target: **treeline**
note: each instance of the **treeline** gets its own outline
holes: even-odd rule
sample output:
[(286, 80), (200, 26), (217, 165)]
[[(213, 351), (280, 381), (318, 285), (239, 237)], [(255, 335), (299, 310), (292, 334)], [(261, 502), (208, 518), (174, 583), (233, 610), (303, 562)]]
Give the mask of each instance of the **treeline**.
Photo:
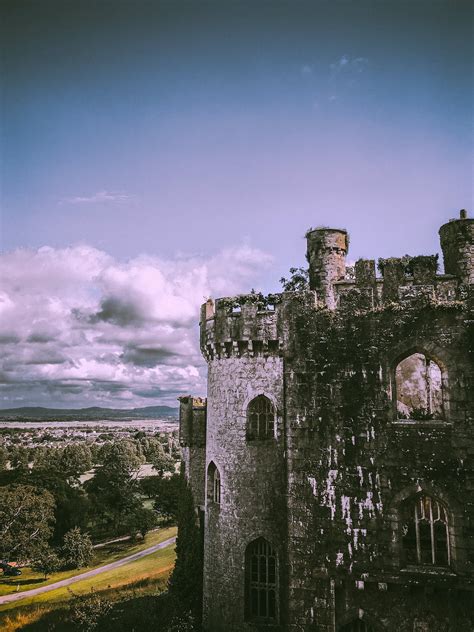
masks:
[[(160, 523), (174, 521), (177, 511), (179, 476), (175, 473), (179, 455), (178, 445), (166, 436), (151, 437), (138, 432), (132, 440), (111, 441), (100, 445), (73, 444), (63, 447), (43, 447), (29, 448), (0, 446), (0, 560), (32, 565), (46, 575), (61, 567), (79, 567), (89, 564), (92, 542), (127, 535), (144, 537), (146, 533)], [(139, 470), (145, 462), (152, 464), (157, 475), (139, 479)], [(92, 470), (93, 474), (86, 481), (84, 475)]]

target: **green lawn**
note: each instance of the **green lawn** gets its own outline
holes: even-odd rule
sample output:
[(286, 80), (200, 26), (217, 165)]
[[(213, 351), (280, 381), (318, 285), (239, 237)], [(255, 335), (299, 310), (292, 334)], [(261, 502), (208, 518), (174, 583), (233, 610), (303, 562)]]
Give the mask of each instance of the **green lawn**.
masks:
[[(78, 582), (68, 587), (64, 587), (16, 602), (0, 606), (0, 612), (31, 606), (45, 606), (49, 611), (54, 603), (56, 608), (62, 603), (72, 598), (71, 590), (75, 595), (87, 593), (91, 591), (108, 591), (121, 588), (142, 581), (151, 584), (154, 580), (165, 579), (169, 575), (174, 565), (175, 557), (175, 546), (171, 545), (154, 553), (127, 564), (118, 568)], [(162, 536), (162, 540), (172, 537), (175, 533), (175, 529), (169, 529), (167, 534)]]
[[(149, 533), (144, 540), (140, 540), (135, 542), (128, 541), (111, 544), (99, 549), (95, 549), (95, 555), (92, 564), (85, 568), (54, 573), (50, 578), (44, 581), (44, 576), (36, 572), (29, 568), (23, 568), (21, 576), (17, 577), (5, 578), (0, 574), (0, 596), (17, 592), (17, 585), (19, 585), (19, 592), (47, 585), (85, 572), (92, 569), (112, 562), (145, 549), (176, 535), (176, 527), (161, 529)], [(130, 565), (126, 565), (116, 570), (126, 572)], [(46, 593), (43, 597), (47, 598), (53, 593)], [(98, 581), (99, 577), (91, 578)], [(43, 595), (38, 595), (38, 600)], [(24, 604), (24, 600), (18, 603)], [(137, 563), (143, 561), (139, 559)], [(145, 561), (148, 557), (142, 559)]]

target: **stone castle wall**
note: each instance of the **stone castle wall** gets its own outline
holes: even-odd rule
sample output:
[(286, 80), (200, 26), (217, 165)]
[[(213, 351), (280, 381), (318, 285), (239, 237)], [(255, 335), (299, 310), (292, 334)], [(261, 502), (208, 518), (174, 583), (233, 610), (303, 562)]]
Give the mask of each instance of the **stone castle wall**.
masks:
[[(323, 228), (308, 232), (309, 292), (287, 292), (266, 298), (253, 294), (208, 301), (201, 311), (201, 348), (209, 366), (207, 412), (204, 442), (198, 410), (193, 412), (198, 440), (189, 440), (189, 398), (181, 413), (183, 455), (197, 505), (204, 506), (204, 622), (207, 632), (264, 630), (335, 632), (351, 621), (361, 620), (368, 630), (461, 631), (474, 629), (474, 465), (472, 331), (473, 220), (462, 217), (440, 228), (446, 274), (438, 274), (436, 257), (391, 258), (379, 261), (381, 276), (376, 275), (374, 260), (359, 260), (352, 271), (346, 267), (347, 232)], [(418, 493), (436, 498), (448, 508), (451, 562), (448, 567), (411, 567), (402, 560), (403, 504)], [(248, 621), (245, 609), (245, 547), (257, 537), (264, 537), (278, 550), (279, 592), (277, 621), (261, 623)], [(423, 354), (440, 368), (443, 394), (443, 415), (414, 418), (399, 418), (395, 369), (401, 359), (414, 353)], [(277, 410), (277, 429), (273, 440), (251, 443), (245, 437), (247, 404), (259, 394), (267, 395)], [(211, 502), (205, 479), (211, 461), (220, 470), (222, 495), (219, 505)]]

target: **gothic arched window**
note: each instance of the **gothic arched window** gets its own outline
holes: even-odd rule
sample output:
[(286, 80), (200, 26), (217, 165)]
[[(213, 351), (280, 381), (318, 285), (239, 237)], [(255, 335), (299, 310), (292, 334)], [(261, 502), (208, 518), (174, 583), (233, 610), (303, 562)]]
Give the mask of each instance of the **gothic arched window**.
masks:
[(419, 495), (406, 501), (402, 507), (402, 537), (403, 559), (405, 565), (418, 565), (449, 566), (451, 559), (450, 551), (449, 522), (447, 509), (442, 503), (435, 499), (425, 495)]
[(339, 628), (339, 632), (374, 632), (374, 628), (367, 623), (367, 622), (362, 619), (356, 619), (344, 625), (343, 627)]
[(248, 440), (255, 440), (270, 439), (274, 437), (275, 421), (275, 411), (272, 403), (265, 395), (259, 395), (250, 402), (247, 409), (247, 430), (246, 435)]
[(207, 492), (208, 502), (220, 504), (221, 500), (221, 486), (220, 473), (218, 469), (215, 464), (211, 462), (208, 467), (207, 488)]
[(395, 375), (397, 415), (399, 419), (427, 420), (444, 418), (442, 382), (442, 374), (439, 365), (434, 361), (418, 351), (403, 359), (396, 367)]
[(277, 587), (278, 583), (277, 572), (277, 555), (272, 545), (263, 538), (258, 538), (247, 546), (245, 557), (246, 595), (246, 618), (249, 620), (265, 622), (273, 622), (277, 620)]

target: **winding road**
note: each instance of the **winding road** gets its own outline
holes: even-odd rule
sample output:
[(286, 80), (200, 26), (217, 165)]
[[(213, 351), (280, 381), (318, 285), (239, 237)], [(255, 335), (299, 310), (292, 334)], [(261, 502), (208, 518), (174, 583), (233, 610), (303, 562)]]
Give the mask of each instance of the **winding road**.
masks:
[(22, 592), (10, 594), (0, 597), (0, 605), (21, 600), (26, 598), (31, 597), (73, 584), (83, 580), (100, 574), (107, 571), (112, 570), (151, 554), (161, 549), (168, 547), (176, 541), (176, 537), (172, 537), (158, 544), (116, 561), (93, 569), (72, 577), (41, 587)]

